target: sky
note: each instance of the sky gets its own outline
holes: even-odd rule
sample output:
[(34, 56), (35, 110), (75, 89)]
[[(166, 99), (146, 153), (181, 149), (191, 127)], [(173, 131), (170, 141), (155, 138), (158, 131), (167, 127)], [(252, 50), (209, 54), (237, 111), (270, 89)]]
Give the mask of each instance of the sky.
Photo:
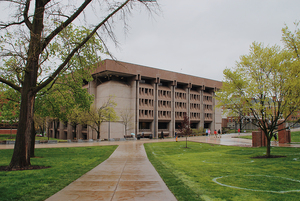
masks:
[(248, 54), (250, 45), (255, 41), (264, 43), (265, 46), (270, 45), (278, 45), (283, 46), (281, 39), (282, 34), (281, 30), (286, 24), (293, 31), (295, 27), (294, 22), (300, 20), (300, 0), (156, 0), (160, 6), (161, 11), (158, 15), (150, 16), (145, 10), (139, 11), (134, 11), (128, 20), (129, 30), (125, 35), (121, 23), (116, 25), (115, 32), (119, 42), (119, 47), (116, 49), (113, 43), (107, 43), (110, 51), (118, 60), (122, 61), (196, 76), (221, 81), (223, 80), (223, 70), (226, 68), (233, 68), (241, 55)]

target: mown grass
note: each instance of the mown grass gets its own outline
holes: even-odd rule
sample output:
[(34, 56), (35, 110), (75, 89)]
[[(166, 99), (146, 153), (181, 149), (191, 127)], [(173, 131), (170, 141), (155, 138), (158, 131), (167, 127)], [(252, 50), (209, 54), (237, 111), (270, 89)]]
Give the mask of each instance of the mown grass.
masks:
[[(299, 200), (300, 192), (300, 148), (293, 148), (271, 147), (271, 153), (275, 155), (286, 155), (282, 158), (258, 159), (250, 158), (252, 157), (265, 154), (266, 148), (251, 148), (228, 146), (215, 145), (189, 142), (188, 145), (189, 148), (185, 148), (185, 142), (166, 142), (164, 143), (153, 143), (145, 144), (145, 148), (149, 159), (178, 200), (186, 200), (190, 201), (195, 200), (234, 200), (238, 201), (243, 200), (275, 200)], [(291, 192), (294, 190), (299, 190), (299, 192)], [(292, 191), (284, 193), (279, 191)]]
[[(99, 146), (95, 147), (87, 147), (65, 148), (37, 149), (35, 151), (37, 158), (31, 158), (31, 165), (50, 166), (52, 168), (35, 170), (13, 171), (5, 172), (7, 171), (0, 171), (0, 200), (3, 201), (13, 200), (24, 201), (37, 201), (44, 200), (57, 192), (108, 158), (116, 148), (118, 146)], [(0, 166), (6, 166), (9, 164), (13, 151), (14, 150), (0, 150)]]
[[(300, 131), (293, 131), (295, 132), (291, 132), (291, 142), (299, 142), (300, 144)], [(252, 139), (252, 135), (249, 135), (245, 136), (237, 136), (238, 138), (251, 139)], [(273, 136), (272, 141), (274, 141), (274, 137)]]
[[(10, 134), (0, 134), (0, 141), (6, 141), (10, 140), (11, 141), (15, 140), (16, 135), (14, 134), (12, 135), (12, 139)], [(38, 140), (48, 140), (48, 137), (44, 137), (36, 136), (35, 139)], [(63, 142), (66, 142), (67, 140), (58, 139), (54, 138), (49, 138), (49, 140), (55, 140)]]

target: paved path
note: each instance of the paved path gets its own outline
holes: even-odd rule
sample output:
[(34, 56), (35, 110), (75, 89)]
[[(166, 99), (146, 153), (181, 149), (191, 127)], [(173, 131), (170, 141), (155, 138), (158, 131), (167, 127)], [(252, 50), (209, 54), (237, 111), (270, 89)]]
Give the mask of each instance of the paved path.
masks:
[(139, 201), (139, 200), (148, 201), (152, 200), (155, 201), (159, 200), (168, 201), (176, 201), (176, 199), (167, 187), (148, 159), (142, 141), (132, 141), (128, 143), (121, 143), (112, 155), (105, 161), (92, 170), (73, 182), (68, 186), (46, 200), (47, 201), (70, 200), (83, 201), (92, 200), (105, 200), (118, 201), (122, 200)]

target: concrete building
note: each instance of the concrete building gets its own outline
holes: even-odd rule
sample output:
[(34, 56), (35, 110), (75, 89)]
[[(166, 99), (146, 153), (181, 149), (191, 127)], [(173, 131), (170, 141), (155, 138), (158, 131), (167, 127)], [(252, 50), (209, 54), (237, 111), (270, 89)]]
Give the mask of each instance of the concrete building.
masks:
[[(164, 135), (173, 137), (185, 114), (189, 116), (192, 128), (205, 128), (213, 130), (221, 129), (222, 124), (221, 109), (216, 108), (215, 91), (221, 87), (222, 82), (189, 75), (133, 64), (122, 62), (116, 62), (112, 60), (105, 60), (98, 64), (97, 68), (93, 74), (94, 80), (85, 86), (89, 93), (94, 95), (96, 107), (100, 107), (112, 96), (117, 105), (115, 109), (119, 117), (123, 114), (127, 114), (130, 118), (126, 133), (122, 117), (116, 122), (104, 122), (101, 126), (101, 139), (124, 138), (124, 135), (137, 134), (151, 135), (155, 138), (163, 131)], [(84, 139), (96, 139), (96, 132), (84, 126), (80, 126), (77, 131), (76, 137)], [(59, 138), (71, 138), (76, 135), (68, 134), (73, 131), (70, 125), (58, 125), (60, 131)]]

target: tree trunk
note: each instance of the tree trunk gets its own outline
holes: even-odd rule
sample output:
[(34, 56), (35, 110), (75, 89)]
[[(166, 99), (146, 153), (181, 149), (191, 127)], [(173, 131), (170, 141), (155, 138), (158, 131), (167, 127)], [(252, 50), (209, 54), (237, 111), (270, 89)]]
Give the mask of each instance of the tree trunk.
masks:
[(56, 138), (57, 133), (57, 129), (56, 126), (57, 128), (56, 121), (55, 119), (54, 121), (53, 124), (54, 122), (53, 127), (53, 138)]
[(186, 137), (186, 149), (187, 147), (187, 135)]
[(15, 145), (13, 155), (11, 161), (9, 165), (9, 169), (15, 169), (27, 167), (31, 165), (30, 162), (30, 156), (29, 152), (30, 148), (30, 138), (32, 123), (34, 98), (34, 94), (30, 91), (28, 90), (24, 90), (27, 88), (23, 88), (21, 95), (21, 100), (20, 111), (19, 122), (17, 132)]
[(30, 166), (30, 145), (31, 141), (30, 137), (32, 125), (33, 117), (33, 109), (36, 92), (34, 90), (36, 86), (39, 66), (39, 62), (41, 51), (41, 36), (43, 29), (43, 23), (45, 7), (46, 1), (36, 1), (32, 24), (28, 23), (31, 28), (29, 44), (27, 54), (27, 60), (26, 67), (24, 73), (24, 79), (22, 84), (21, 95), (21, 101), (20, 110), (19, 121), (15, 144), (14, 151), (9, 167), (11, 169), (25, 168)]
[(73, 124), (75, 136), (76, 136), (77, 140), (79, 140), (79, 136), (80, 138), (79, 133), (77, 133), (77, 124)]
[(32, 121), (32, 122), (31, 137), (30, 135), (31, 139), (30, 153), (30, 157), (35, 157), (35, 136), (36, 134), (34, 125), (34, 121)]
[(100, 139), (100, 124), (98, 124), (97, 137), (97, 139)]
[(266, 155), (268, 158), (271, 156), (270, 152), (271, 154), (270, 148), (271, 148), (270, 144), (270, 140), (272, 140), (267, 138), (267, 150)]

